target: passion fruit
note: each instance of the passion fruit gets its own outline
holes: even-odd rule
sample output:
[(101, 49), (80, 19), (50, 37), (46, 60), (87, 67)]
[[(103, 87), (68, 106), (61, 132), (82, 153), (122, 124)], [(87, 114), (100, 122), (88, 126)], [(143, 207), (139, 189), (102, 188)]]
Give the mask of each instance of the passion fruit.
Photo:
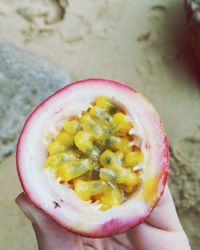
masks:
[(169, 170), (169, 155), (168, 144), (160, 118), (151, 104), (137, 91), (125, 85), (111, 80), (101, 79), (88, 79), (73, 83), (59, 90), (42, 102), (30, 115), (24, 125), (18, 141), (16, 156), (18, 175), (25, 193), (31, 202), (67, 230), (87, 237), (105, 237), (123, 232), (137, 225), (145, 220), (157, 203), (163, 193)]

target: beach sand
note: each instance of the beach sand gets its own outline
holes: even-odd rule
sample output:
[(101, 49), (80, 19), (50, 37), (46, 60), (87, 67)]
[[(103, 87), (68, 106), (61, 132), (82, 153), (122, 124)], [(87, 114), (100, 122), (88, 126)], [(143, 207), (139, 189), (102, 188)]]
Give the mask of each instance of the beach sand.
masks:
[[(186, 24), (182, 1), (178, 0), (146, 0), (140, 1), (122, 0), (104, 0), (100, 1), (84, 0), (62, 0), (58, 1), (48, 0), (12, 0), (6, 1), (0, 0), (0, 31), (1, 37), (15, 44), (32, 52), (48, 61), (56, 63), (64, 68), (70, 73), (72, 80), (95, 77), (101, 77), (114, 79), (132, 86), (143, 93), (152, 102), (159, 113), (164, 123), (165, 130), (169, 138), (171, 154), (171, 167), (169, 183), (180, 218), (194, 250), (199, 249), (200, 243), (199, 229), (200, 225), (200, 198), (199, 194), (200, 172), (200, 78), (197, 72), (196, 66), (188, 45)], [(21, 190), (15, 168), (14, 154), (5, 158), (0, 167), (0, 188), (1, 192), (0, 219), (0, 249), (21, 249), (37, 249), (36, 241), (31, 225), (14, 203), (14, 199)]]

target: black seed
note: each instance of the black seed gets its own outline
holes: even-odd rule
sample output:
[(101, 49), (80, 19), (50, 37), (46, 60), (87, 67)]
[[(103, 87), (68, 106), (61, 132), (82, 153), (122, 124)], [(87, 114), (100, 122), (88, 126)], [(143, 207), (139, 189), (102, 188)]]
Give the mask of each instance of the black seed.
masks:
[(106, 164), (110, 164), (112, 160), (111, 157), (106, 157), (105, 160)]
[(106, 138), (105, 143), (107, 145), (111, 145), (112, 143), (112, 139), (109, 137), (110, 138)]

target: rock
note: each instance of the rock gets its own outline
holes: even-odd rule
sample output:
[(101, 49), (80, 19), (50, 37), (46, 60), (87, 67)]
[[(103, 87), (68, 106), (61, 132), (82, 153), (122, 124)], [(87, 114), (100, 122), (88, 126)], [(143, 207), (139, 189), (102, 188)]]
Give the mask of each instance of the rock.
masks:
[(69, 75), (65, 70), (58, 67), (57, 65), (51, 64), (38, 58), (34, 55), (24, 50), (18, 48), (3, 40), (0, 40), (0, 117), (0, 162), (8, 155), (14, 151), (15, 149), (16, 140), (26, 118), (33, 108), (39, 104), (46, 97), (59, 88), (69, 83), (70, 79)]
[(187, 23), (189, 35), (190, 42), (197, 57), (200, 63), (200, 0), (185, 0), (184, 2), (185, 12), (186, 10)]

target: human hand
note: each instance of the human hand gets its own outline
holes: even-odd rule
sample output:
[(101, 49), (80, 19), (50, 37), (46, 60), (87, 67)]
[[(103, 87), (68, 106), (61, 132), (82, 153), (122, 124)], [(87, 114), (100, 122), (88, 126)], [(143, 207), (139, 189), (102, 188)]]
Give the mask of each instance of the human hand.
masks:
[(125, 233), (111, 237), (100, 239), (94, 239), (78, 236), (65, 230), (54, 222), (42, 212), (31, 204), (23, 193), (17, 197), (16, 202), (24, 213), (30, 220), (32, 223), (36, 236), (38, 242), (39, 250), (90, 250), (94, 249), (119, 250), (131, 249), (135, 250), (189, 250), (190, 248), (187, 238), (178, 218), (173, 201), (168, 186), (166, 186), (163, 196), (145, 223), (141, 224)]

